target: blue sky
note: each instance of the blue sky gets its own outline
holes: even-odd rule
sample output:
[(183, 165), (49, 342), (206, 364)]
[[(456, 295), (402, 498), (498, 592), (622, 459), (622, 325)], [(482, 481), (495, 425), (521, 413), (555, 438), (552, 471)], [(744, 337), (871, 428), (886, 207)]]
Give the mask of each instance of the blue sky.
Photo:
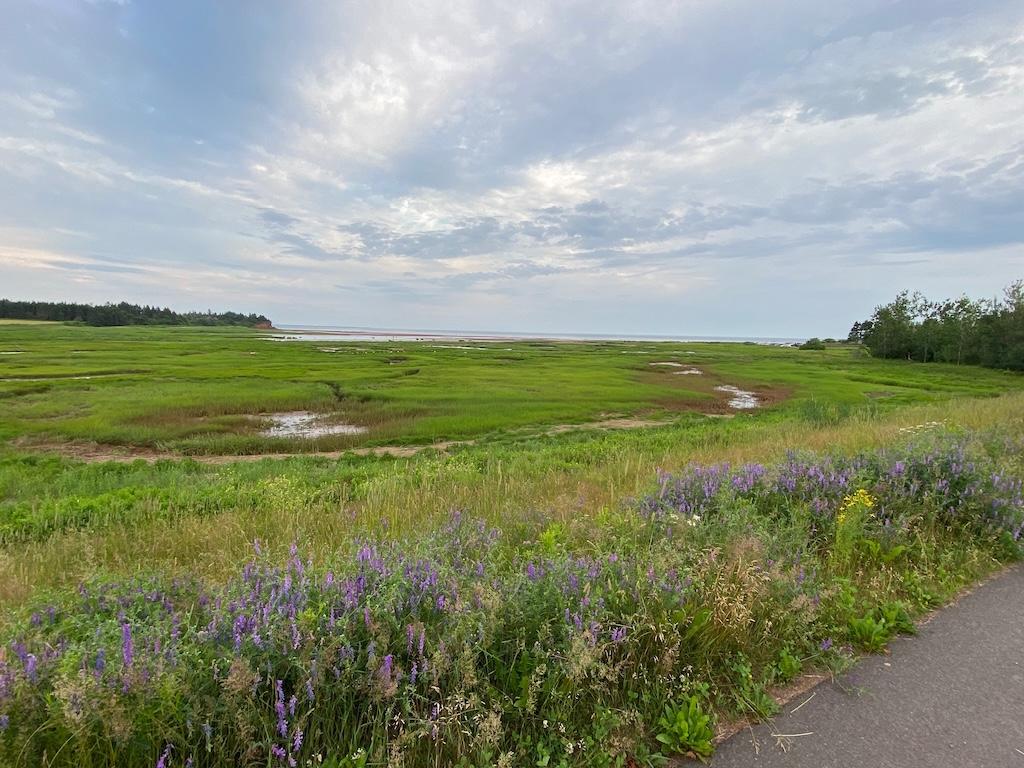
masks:
[(265, 312), (277, 322), (500, 330), (777, 336), (838, 335), (904, 286), (936, 295), (991, 295), (1024, 273), (1024, 8), (1020, 2), (732, 1), (560, 2), (171, 2), (42, 0), (6, 4), (0, 35), (0, 294), (14, 298), (142, 303)]

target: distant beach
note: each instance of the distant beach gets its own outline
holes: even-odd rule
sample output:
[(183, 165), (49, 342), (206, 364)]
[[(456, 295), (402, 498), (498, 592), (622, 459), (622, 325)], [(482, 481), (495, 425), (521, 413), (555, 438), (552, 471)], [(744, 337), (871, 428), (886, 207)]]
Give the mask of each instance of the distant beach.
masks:
[(702, 335), (682, 335), (547, 333), (436, 329), (415, 329), (379, 328), (284, 324), (279, 324), (268, 330), (273, 336), (282, 340), (309, 341), (322, 340), (326, 337), (339, 337), (353, 341), (466, 341), (489, 342), (534, 340), (539, 341), (617, 341), (750, 343), (779, 346), (802, 343), (805, 338), (763, 337), (742, 337)]

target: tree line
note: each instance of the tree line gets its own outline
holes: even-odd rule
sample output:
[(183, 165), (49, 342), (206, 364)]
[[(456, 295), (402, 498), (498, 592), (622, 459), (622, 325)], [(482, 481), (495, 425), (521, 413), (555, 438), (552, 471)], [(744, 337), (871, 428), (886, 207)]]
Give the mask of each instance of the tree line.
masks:
[(849, 335), (850, 341), (863, 343), (874, 356), (913, 360), (921, 362), (942, 362), (958, 364), (974, 364), (1001, 369), (1024, 370), (1024, 281), (1016, 281), (1006, 288), (1001, 298), (974, 300), (966, 296), (934, 302), (918, 292), (901, 292), (891, 303), (876, 307), (870, 319), (854, 324)]
[(179, 313), (165, 307), (143, 306), (123, 302), (98, 305), (58, 302), (19, 301), (0, 299), (0, 319), (9, 319), (77, 322), (92, 326), (157, 325), (229, 326), (271, 326), (270, 320), (262, 314), (244, 314), (233, 312), (191, 312)]

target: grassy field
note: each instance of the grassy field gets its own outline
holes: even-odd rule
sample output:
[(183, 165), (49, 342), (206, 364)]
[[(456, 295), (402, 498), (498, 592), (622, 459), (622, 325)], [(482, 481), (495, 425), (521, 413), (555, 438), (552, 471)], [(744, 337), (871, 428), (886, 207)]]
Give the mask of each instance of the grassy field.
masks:
[[(730, 414), (726, 395), (713, 389), (724, 384), (751, 390), (786, 415), (799, 416), (820, 408), (845, 411), (871, 405), (884, 409), (953, 397), (992, 395), (1021, 385), (1019, 376), (950, 366), (920, 367), (868, 358), (859, 349), (842, 347), (817, 352), (739, 344), (557, 343), (545, 342), (354, 344), (327, 337), (321, 342), (274, 342), (265, 334), (233, 329), (123, 327), (106, 329), (39, 324), (0, 328), (0, 354), (0, 371), (0, 439), (77, 440), (194, 454), (245, 454), (504, 438), (536, 434), (557, 426), (628, 416), (667, 421), (691, 414)], [(260, 436), (267, 423), (260, 414), (306, 410), (368, 429), (364, 434), (334, 435), (304, 441)], [(703, 375), (678, 375), (693, 367)]]
[[(153, 765), (170, 744), (169, 765), (273, 765), (325, 756), (335, 766), (384, 765), (393, 751), (412, 765), (491, 765), (510, 750), (518, 764), (613, 765), (657, 762), (655, 736), (671, 751), (694, 749), (661, 719), (691, 715), (660, 711), (665, 700), (725, 716), (769, 713), (763, 690), (794, 675), (794, 664), (842, 664), (849, 644), (869, 649), (892, 633), (901, 615), (928, 609), (1015, 555), (1021, 499), (1020, 442), (1024, 434), (1024, 378), (995, 370), (874, 360), (854, 346), (812, 351), (741, 344), (492, 342), (415, 343), (278, 342), (250, 330), (208, 328), (90, 328), (48, 324), (0, 326), (0, 626), (19, 654), (0, 661), (0, 765)], [(265, 588), (299, 563), (304, 593), (291, 626), (283, 615), (275, 652), (210, 634), (205, 606), (242, 599), (255, 540)], [(137, 648), (167, 645), (165, 620), (135, 600), (149, 589), (165, 595), (189, 633), (188, 650), (215, 678), (184, 677), (161, 662), (147, 672), (171, 687), (152, 700), (137, 691), (120, 634), (134, 627)], [(627, 628), (646, 622), (697, 643), (675, 673), (683, 676), (652, 701), (630, 684), (607, 687), (624, 668), (647, 680), (671, 646), (621, 644)], [(337, 606), (337, 616), (377, 615), (369, 635), (350, 624), (339, 641), (322, 579), (376, 567), (366, 548), (387, 553), (367, 604)], [(263, 437), (270, 414), (301, 410), (367, 431), (312, 439)], [(429, 614), (393, 602), (416, 558), (437, 563), (441, 600)], [(631, 564), (592, 587), (603, 607), (596, 613), (565, 592), (579, 563), (614, 556)], [(312, 714), (286, 717), (287, 738), (273, 736), (278, 678), (290, 695), (310, 683), (338, 728)], [(563, 636), (530, 636), (545, 649), (529, 659), (505, 652), (564, 610), (617, 633), (606, 644), (586, 622)], [(450, 636), (468, 657), (402, 655), (407, 625)], [(267, 669), (250, 705), (213, 694), (240, 661)], [(310, 671), (327, 647), (356, 649), (367, 678), (342, 665), (336, 691)], [(102, 695), (74, 677), (75, 663), (93, 669), (96, 653), (107, 653), (126, 698)], [(444, 697), (408, 688), (410, 666), (429, 657), (450, 665), (434, 682)], [(580, 685), (598, 675), (603, 697), (578, 701), (578, 717), (554, 704), (569, 679)], [(648, 570), (702, 585), (681, 607), (647, 582)], [(577, 730), (580, 745), (620, 756), (608, 764), (584, 756), (541, 724), (556, 720)], [(206, 751), (186, 756), (184, 745), (197, 743), (176, 713), (217, 724)], [(87, 729), (67, 707), (71, 692), (105, 701)], [(755, 393), (763, 407), (748, 411), (731, 408), (722, 384)], [(778, 621), (793, 601), (819, 600), (826, 608), (797, 621)], [(25, 684), (44, 685), (37, 701), (65, 701), (62, 715), (43, 715)], [(796, 464), (810, 468), (814, 491), (784, 485)], [(500, 585), (466, 569), (470, 554), (502, 575)], [(394, 648), (386, 687), (376, 646)], [(530, 682), (545, 665), (552, 673), (529, 702)], [(585, 672), (563, 666), (573, 654), (594, 662)], [(904, 466), (918, 467), (919, 485), (903, 483)], [(409, 728), (379, 728), (399, 713)], [(856, 487), (879, 503), (857, 507)], [(243, 713), (248, 725), (236, 733), (227, 722)], [(444, 607), (458, 593), (481, 601)], [(481, 530), (500, 531), (495, 545), (478, 537)], [(502, 689), (526, 681), (526, 698)], [(130, 737), (112, 732), (127, 717)], [(500, 644), (477, 645), (478, 630)], [(29, 723), (54, 737), (29, 736)], [(672, 497), (669, 522), (658, 512)], [(243, 755), (246, 739), (263, 746)], [(294, 741), (301, 721), (307, 745)], [(451, 717), (431, 717), (434, 703)], [(4, 716), (23, 726), (5, 731)]]

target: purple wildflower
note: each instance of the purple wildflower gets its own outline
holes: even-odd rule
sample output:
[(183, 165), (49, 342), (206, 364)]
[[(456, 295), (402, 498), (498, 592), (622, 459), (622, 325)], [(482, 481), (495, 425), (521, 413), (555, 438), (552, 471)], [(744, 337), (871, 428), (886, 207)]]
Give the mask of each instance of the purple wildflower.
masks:
[(25, 659), (25, 669), (26, 675), (31, 682), (36, 682), (37, 678), (37, 658), (34, 654), (28, 653)]
[(134, 656), (132, 633), (131, 627), (126, 621), (122, 626), (122, 657), (125, 668), (132, 668)]
[(275, 710), (278, 720), (278, 731), (282, 737), (287, 735), (288, 729), (284, 698), (283, 685), (283, 681), (279, 679), (275, 681)]

